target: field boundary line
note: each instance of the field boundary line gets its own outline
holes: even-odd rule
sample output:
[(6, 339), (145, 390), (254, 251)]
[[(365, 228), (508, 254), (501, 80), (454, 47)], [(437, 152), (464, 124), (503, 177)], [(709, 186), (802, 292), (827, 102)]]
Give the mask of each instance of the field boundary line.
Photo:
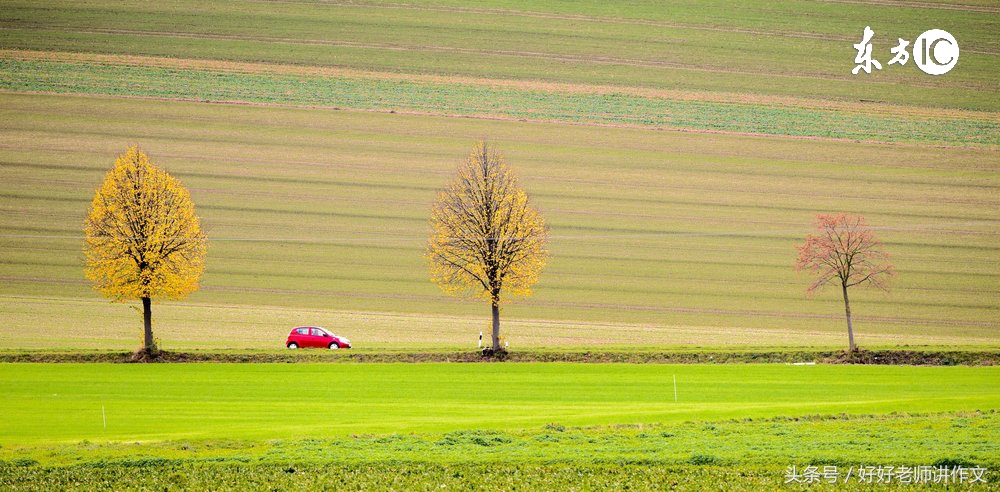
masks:
[(137, 357), (136, 353), (124, 351), (61, 351), (53, 350), (0, 352), (0, 363), (210, 363), (233, 364), (284, 363), (345, 363), (368, 364), (403, 363), (533, 363), (538, 364), (561, 363), (596, 364), (774, 364), (812, 363), (826, 365), (877, 365), (994, 367), (1000, 364), (1000, 350), (861, 350), (857, 351), (800, 349), (775, 350), (771, 349), (749, 350), (687, 352), (669, 351), (606, 351), (596, 350), (551, 352), (543, 350), (503, 352), (498, 356), (487, 356), (477, 351), (419, 352), (349, 352), (345, 350), (314, 352), (223, 352), (213, 351), (199, 352), (163, 351), (152, 357)]

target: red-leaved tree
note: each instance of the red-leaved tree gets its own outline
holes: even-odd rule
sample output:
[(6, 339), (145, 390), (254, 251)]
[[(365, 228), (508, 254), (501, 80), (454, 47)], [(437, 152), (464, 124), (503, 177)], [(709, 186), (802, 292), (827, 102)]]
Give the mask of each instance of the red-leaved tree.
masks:
[(857, 350), (854, 338), (848, 288), (862, 284), (869, 284), (886, 291), (888, 290), (887, 282), (894, 272), (889, 256), (883, 249), (882, 243), (877, 240), (863, 217), (844, 214), (833, 215), (819, 214), (817, 218), (817, 234), (808, 234), (804, 243), (798, 247), (798, 258), (795, 266), (797, 271), (806, 270), (818, 279), (807, 288), (807, 293), (811, 294), (825, 285), (839, 283), (843, 293), (847, 322), (850, 350)]

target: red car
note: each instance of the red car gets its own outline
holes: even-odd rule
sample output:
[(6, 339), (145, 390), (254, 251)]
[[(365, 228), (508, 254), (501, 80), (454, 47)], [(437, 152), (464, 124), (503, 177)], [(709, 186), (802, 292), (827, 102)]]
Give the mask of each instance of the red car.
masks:
[(344, 348), (351, 348), (351, 342), (346, 338), (337, 336), (320, 327), (296, 327), (291, 330), (286, 341), (286, 347), (290, 349), (307, 348), (311, 347), (335, 349)]

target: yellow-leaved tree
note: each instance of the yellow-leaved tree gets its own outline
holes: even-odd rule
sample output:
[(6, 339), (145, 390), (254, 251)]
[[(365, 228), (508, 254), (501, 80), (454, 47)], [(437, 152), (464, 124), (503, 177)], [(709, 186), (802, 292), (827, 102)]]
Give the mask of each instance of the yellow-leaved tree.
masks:
[(500, 304), (517, 295), (529, 295), (531, 286), (536, 283), (547, 258), (545, 224), (539, 212), (529, 204), (527, 195), (501, 153), (483, 141), (478, 143), (458, 170), (458, 174), (448, 187), (438, 195), (431, 217), (432, 232), (425, 256), (430, 264), (431, 280), (448, 293), (463, 293), (489, 300), (492, 310), (492, 351), (500, 352)]
[(149, 355), (155, 350), (152, 330), (151, 299), (162, 297), (178, 299), (198, 289), (206, 254), (206, 239), (189, 193), (178, 180), (150, 162), (148, 156), (136, 146), (132, 146), (124, 154), (120, 155), (96, 192), (84, 225), (85, 239), (85, 274), (99, 292), (115, 301), (141, 300), (143, 309), (144, 341), (143, 350)]

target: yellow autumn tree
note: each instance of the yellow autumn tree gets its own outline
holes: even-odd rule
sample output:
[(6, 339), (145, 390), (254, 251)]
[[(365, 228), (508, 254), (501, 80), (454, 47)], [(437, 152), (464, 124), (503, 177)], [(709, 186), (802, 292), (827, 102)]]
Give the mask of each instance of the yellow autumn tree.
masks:
[(479, 142), (458, 170), (457, 176), (444, 191), (440, 192), (433, 207), (431, 219), (432, 231), (425, 256), (430, 264), (431, 280), (448, 293), (469, 295), (489, 300), (492, 310), (492, 351), (500, 352), (500, 305), (513, 296), (530, 294), (531, 286), (536, 283), (547, 258), (545, 224), (539, 212), (529, 204), (528, 197), (501, 153), (484, 142)]
[(198, 289), (206, 254), (206, 238), (188, 191), (173, 177), (150, 162), (148, 156), (135, 145), (118, 157), (94, 196), (84, 227), (85, 239), (85, 274), (96, 290), (115, 301), (122, 302), (137, 300), (142, 301), (144, 332), (144, 350), (148, 355), (155, 349), (152, 331), (151, 302), (153, 298), (179, 299)]

